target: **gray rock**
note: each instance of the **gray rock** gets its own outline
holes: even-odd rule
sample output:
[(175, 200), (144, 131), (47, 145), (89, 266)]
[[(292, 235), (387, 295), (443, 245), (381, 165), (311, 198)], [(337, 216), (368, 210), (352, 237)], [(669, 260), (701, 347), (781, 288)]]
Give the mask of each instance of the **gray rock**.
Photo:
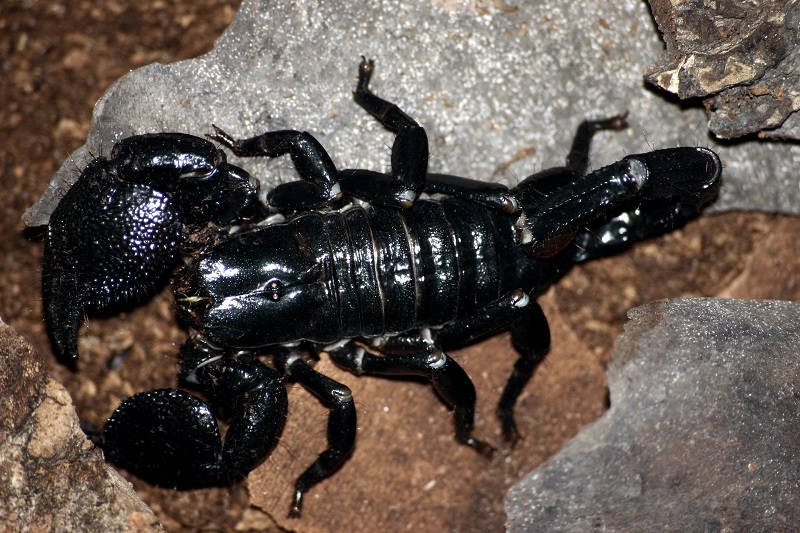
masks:
[[(136, 70), (115, 83), (97, 104), (87, 143), (66, 161), (39, 202), (23, 218), (29, 226), (45, 225), (53, 208), (91, 156), (107, 155), (115, 141), (134, 134), (169, 130), (205, 135), (214, 123), (239, 136), (250, 136), (274, 128), (306, 129), (318, 137), (340, 167), (387, 168), (392, 137), (353, 103), (351, 95), (360, 54), (377, 59), (377, 70), (373, 85), (376, 92), (399, 104), (428, 129), (432, 152), (431, 169), (511, 184), (541, 168), (563, 163), (573, 132), (581, 119), (607, 117), (629, 109), (631, 128), (627, 134), (602, 134), (594, 145), (593, 164), (596, 169), (627, 154), (676, 145), (708, 145), (719, 151), (725, 164), (725, 186), (715, 209), (753, 209), (800, 213), (800, 190), (796, 186), (796, 168), (800, 168), (800, 146), (751, 142), (721, 146), (708, 137), (703, 110), (672, 103), (643, 83), (642, 74), (664, 49), (646, 5), (636, 0), (613, 2), (523, 2), (511, 9), (484, 8), (473, 2), (406, 3), (398, 0), (333, 2), (246, 0), (231, 26), (208, 55), (170, 65), (155, 64)], [(295, 177), (288, 161), (248, 161), (244, 165), (269, 186)]]
[(800, 303), (713, 299), (661, 300), (632, 310), (608, 373), (612, 407), (601, 419), (582, 430), (575, 439), (510, 490), (506, 502), (509, 531), (797, 531), (800, 526), (800, 463), (800, 412), (798, 382), (800, 374)]

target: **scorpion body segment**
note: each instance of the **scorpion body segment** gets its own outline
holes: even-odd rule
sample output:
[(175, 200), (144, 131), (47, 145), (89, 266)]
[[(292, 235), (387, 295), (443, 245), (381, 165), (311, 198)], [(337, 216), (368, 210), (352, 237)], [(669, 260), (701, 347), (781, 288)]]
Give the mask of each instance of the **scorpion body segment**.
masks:
[[(426, 379), (454, 412), (456, 440), (487, 456), (493, 448), (473, 436), (475, 389), (468, 375), (445, 351), (508, 328), (519, 356), (497, 407), (505, 437), (513, 443), (518, 435), (513, 413), (515, 402), (549, 348), (551, 331), (536, 299), (574, 263), (621, 251), (638, 240), (670, 230), (693, 218), (717, 195), (722, 167), (716, 153), (704, 148), (676, 148), (635, 155), (586, 175), (590, 140), (594, 132), (625, 128), (624, 115), (580, 125), (565, 166), (536, 173), (513, 188), (429, 172), (426, 131), (402, 110), (369, 91), (372, 61), (361, 62), (354, 99), (395, 135), (391, 171), (385, 174), (363, 169), (338, 170), (319, 142), (306, 132), (283, 130), (238, 140), (216, 127), (212, 137), (242, 157), (290, 155), (301, 180), (277, 185), (261, 203), (256, 182), (244, 170), (228, 163), (224, 152), (207, 140), (178, 132), (135, 136), (116, 143), (110, 157), (92, 160), (52, 214), (43, 261), (43, 292), (46, 323), (57, 355), (71, 365), (78, 359), (77, 334), (83, 309), (136, 299), (154, 288), (177, 269), (173, 282), (178, 316), (193, 331), (178, 356), (180, 383), (200, 391), (205, 400), (179, 389), (157, 389), (125, 399), (102, 429), (87, 431), (112, 461), (155, 484), (185, 488), (231, 483), (262, 463), (279, 441), (287, 413), (285, 381), (297, 381), (329, 409), (328, 446), (296, 481), (291, 514), (299, 515), (304, 493), (341, 467), (354, 448), (357, 415), (350, 389), (314, 370), (312, 361), (325, 351), (338, 366), (357, 374), (416, 376)], [(217, 418), (230, 423), (222, 437)]]

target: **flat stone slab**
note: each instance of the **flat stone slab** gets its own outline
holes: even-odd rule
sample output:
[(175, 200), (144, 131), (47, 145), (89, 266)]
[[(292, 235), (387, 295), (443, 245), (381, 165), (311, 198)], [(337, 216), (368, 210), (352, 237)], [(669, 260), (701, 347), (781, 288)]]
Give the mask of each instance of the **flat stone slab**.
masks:
[(608, 372), (611, 406), (608, 412), (510, 490), (506, 502), (509, 531), (797, 531), (800, 527), (800, 331), (800, 304), (790, 302), (713, 299), (662, 300), (632, 310)]

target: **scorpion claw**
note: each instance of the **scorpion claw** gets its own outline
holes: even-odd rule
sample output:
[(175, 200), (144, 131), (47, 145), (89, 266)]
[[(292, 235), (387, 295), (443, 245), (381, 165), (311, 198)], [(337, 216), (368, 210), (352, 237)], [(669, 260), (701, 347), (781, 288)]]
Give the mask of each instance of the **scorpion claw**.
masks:
[(43, 269), (44, 274), (42, 284), (45, 320), (48, 326), (56, 355), (61, 362), (74, 369), (78, 359), (77, 340), (77, 335), (80, 319), (80, 311), (83, 306), (79, 299), (75, 285), (75, 276), (69, 277), (63, 273), (59, 275), (59, 268), (55, 266), (47, 266), (49, 262), (45, 259)]

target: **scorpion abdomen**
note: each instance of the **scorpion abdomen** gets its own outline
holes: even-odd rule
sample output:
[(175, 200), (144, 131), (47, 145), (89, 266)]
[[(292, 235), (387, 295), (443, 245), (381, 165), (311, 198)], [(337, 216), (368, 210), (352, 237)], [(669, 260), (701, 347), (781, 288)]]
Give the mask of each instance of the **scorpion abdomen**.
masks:
[(532, 289), (533, 271), (541, 270), (542, 264), (525, 256), (514, 243), (512, 218), (493, 213), (470, 202), (453, 198), (437, 200), (418, 199), (412, 208), (406, 209), (353, 205), (341, 211), (324, 215), (335, 272), (334, 276), (342, 338), (369, 337), (398, 333), (425, 327), (437, 327), (471, 315), (509, 291), (518, 288), (528, 291)]

